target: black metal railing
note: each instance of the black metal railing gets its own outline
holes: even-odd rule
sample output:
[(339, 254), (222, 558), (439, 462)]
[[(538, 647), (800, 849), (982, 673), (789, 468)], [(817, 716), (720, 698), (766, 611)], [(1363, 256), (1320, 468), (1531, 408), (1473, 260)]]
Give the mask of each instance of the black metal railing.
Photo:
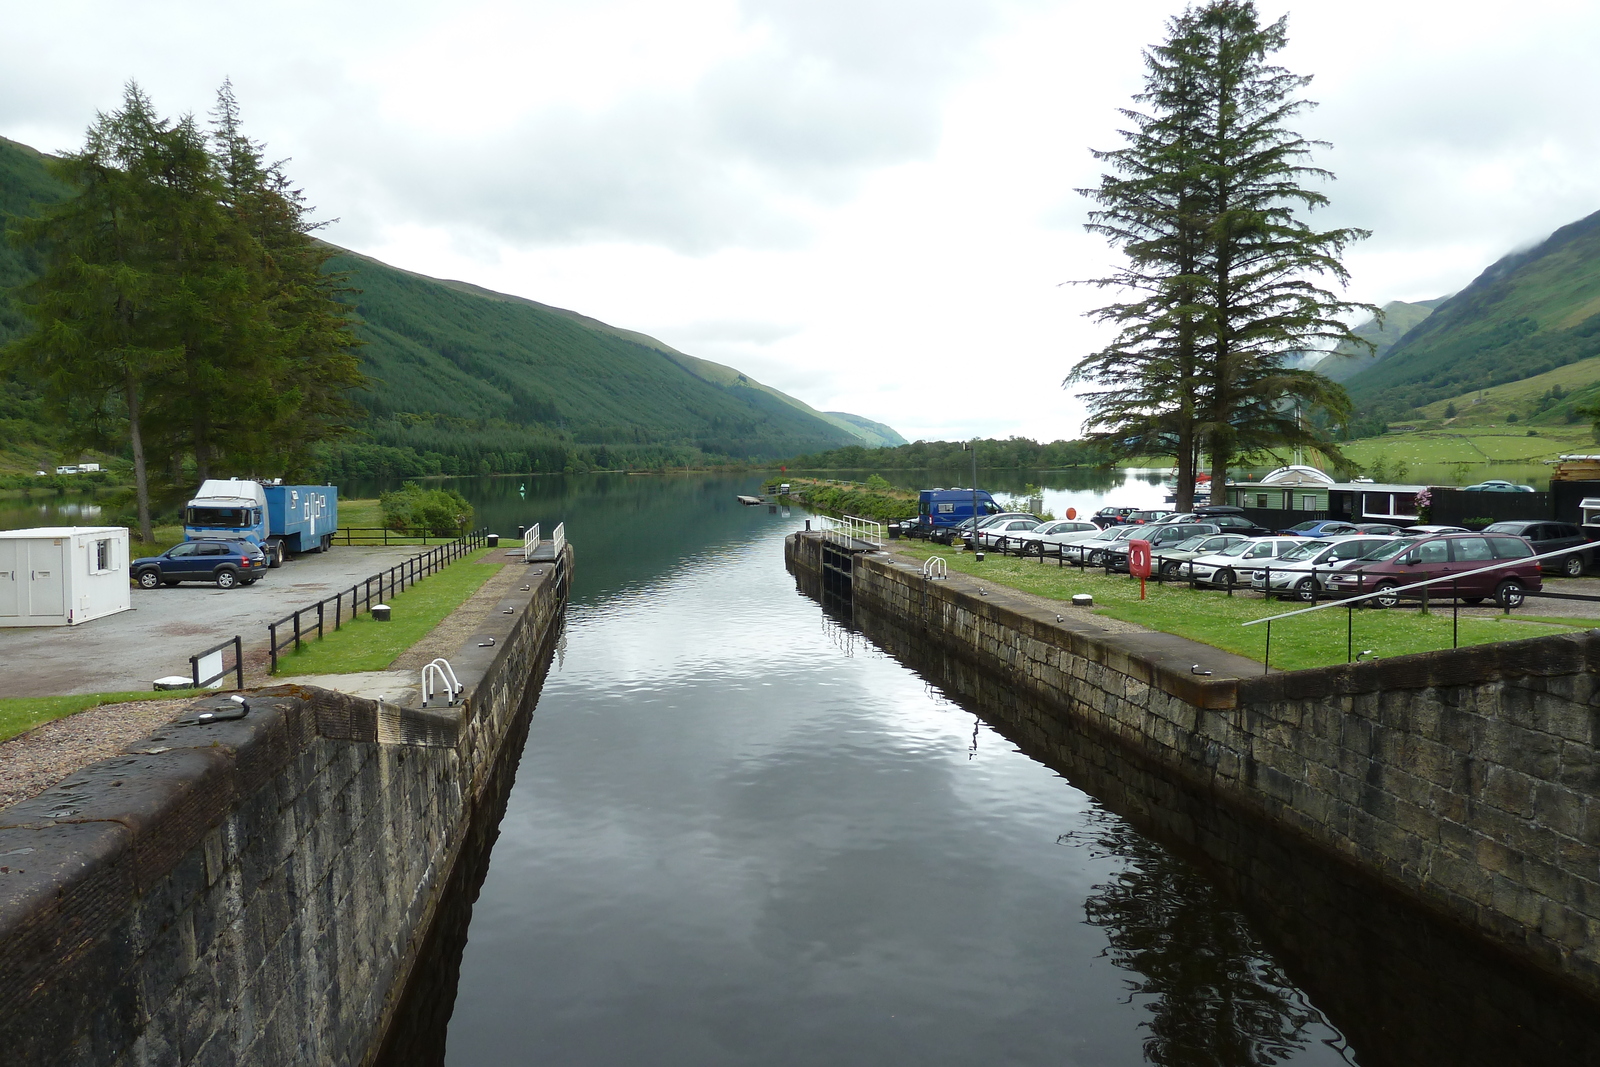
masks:
[[(224, 677), (231, 671), (236, 675), (236, 689), (244, 689), (244, 674), (241, 637), (237, 635), (190, 657), (191, 678), (194, 688), (204, 688)], [(214, 654), (218, 657), (215, 672), (203, 677), (201, 671), (211, 669), (202, 664)], [(234, 662), (231, 668), (227, 666), (222, 654), (230, 648), (234, 651)]]
[(297, 650), (314, 634), (319, 641), (328, 630), (327, 606), (334, 607), (331, 629), (336, 631), (363, 611), (405, 589), (486, 544), (488, 531), (481, 529), (424, 553), (420, 553), (331, 596), (293, 612), (268, 625), (270, 669), (276, 673), (280, 651), (292, 647)]
[(459, 539), (462, 535), (458, 533), (441, 534), (425, 529), (404, 529), (340, 527), (331, 536), (331, 544), (340, 545), (378, 546), (407, 545), (419, 542), (425, 546), (431, 542), (448, 543)]

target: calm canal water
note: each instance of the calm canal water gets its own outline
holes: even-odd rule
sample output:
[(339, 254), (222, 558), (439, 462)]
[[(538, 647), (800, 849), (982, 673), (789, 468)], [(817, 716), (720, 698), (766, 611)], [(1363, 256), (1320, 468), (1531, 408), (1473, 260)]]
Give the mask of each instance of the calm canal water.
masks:
[(467, 483), (490, 526), (563, 521), (578, 553), (570, 615), (530, 730), (466, 935), (448, 1030), (438, 1038), (449, 1065), (981, 1064), (1582, 1063), (1600, 1048), (1585, 1014), (1426, 924), (1255, 828), (1240, 826), (1088, 739), (1068, 753), (1037, 744), (1013, 695), (958, 664), (929, 659), (894, 625), (806, 595), (783, 567), (782, 539), (805, 519), (735, 504), (758, 479), (591, 477), (524, 482)]

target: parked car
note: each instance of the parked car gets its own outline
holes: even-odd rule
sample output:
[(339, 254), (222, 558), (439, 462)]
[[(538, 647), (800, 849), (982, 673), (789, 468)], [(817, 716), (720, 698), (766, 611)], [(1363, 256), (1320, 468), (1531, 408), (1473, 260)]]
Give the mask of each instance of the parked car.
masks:
[(1396, 542), (1393, 537), (1355, 535), (1307, 542), (1283, 554), (1268, 566), (1254, 571), (1251, 577), (1252, 588), (1262, 591), (1269, 596), (1293, 596), (1304, 602), (1311, 603), (1328, 590), (1329, 576), (1335, 572), (1360, 563), (1365, 557)]
[[(1472, 606), (1490, 597), (1503, 608), (1519, 608), (1528, 591), (1543, 589), (1538, 560), (1533, 559), (1533, 545), (1509, 534), (1484, 534), (1460, 533), (1395, 541), (1390, 547), (1371, 553), (1361, 564), (1328, 576), (1328, 587), (1347, 597), (1365, 592), (1379, 592), (1368, 603), (1379, 608), (1391, 608), (1401, 602), (1397, 587), (1440, 577), (1460, 576), (1457, 582), (1442, 582), (1429, 588), (1429, 598), (1458, 598)], [(1491, 567), (1481, 575), (1473, 573)]]
[(1581, 577), (1592, 560), (1592, 549), (1582, 531), (1574, 524), (1549, 521), (1504, 521), (1493, 523), (1484, 529), (1484, 534), (1507, 534), (1519, 536), (1528, 541), (1537, 555), (1569, 548), (1576, 549), (1571, 555), (1543, 560), (1540, 565), (1547, 571), (1575, 578)]
[(1300, 523), (1279, 532), (1285, 535), (1318, 538), (1323, 538), (1347, 535), (1358, 532), (1355, 525), (1343, 520), (1313, 520)]
[(1532, 493), (1537, 492), (1532, 486), (1514, 483), (1503, 480), (1489, 480), (1470, 486), (1462, 487), (1462, 491), (1505, 492), (1523, 492)]
[(1467, 533), (1472, 532), (1463, 527), (1450, 525), (1426, 524), (1407, 527), (1401, 530), (1401, 535), (1407, 537), (1421, 537), (1449, 533)]
[(1086, 520), (1056, 520), (1043, 523), (1032, 530), (1021, 533), (1017, 538), (1022, 544), (1021, 552), (1038, 554), (1044, 545), (1060, 545), (1088, 539), (1099, 535), (1102, 528)]
[(161, 585), (173, 586), (185, 581), (210, 582), (223, 589), (253, 584), (268, 570), (268, 560), (261, 548), (246, 541), (202, 539), (177, 544), (158, 556), (137, 558), (130, 563), (130, 577), (144, 589), (154, 589)]
[(1107, 573), (1129, 572), (1130, 543), (1134, 540), (1146, 540), (1152, 545), (1152, 568), (1155, 568), (1154, 553), (1159, 548), (1172, 547), (1195, 536), (1216, 534), (1220, 532), (1216, 525), (1189, 523), (1188, 524), (1152, 525), (1130, 537), (1112, 544), (1104, 551), (1102, 561)]
[(1463, 603), (1476, 604), (1491, 596), (1504, 608), (1520, 607), (1527, 591), (1539, 591), (1542, 587), (1540, 568), (1530, 544), (1519, 536), (1456, 533), (1398, 540), (1356, 565), (1330, 576), (1329, 588), (1343, 596), (1376, 591), (1379, 595), (1368, 602), (1385, 609), (1399, 603), (1398, 586), (1461, 574), (1457, 584), (1443, 583), (1430, 587), (1430, 598), (1459, 597)]
[(1032, 516), (1022, 517), (1009, 516), (1001, 518), (997, 521), (980, 524), (977, 535), (977, 541), (980, 546), (994, 548), (1004, 537), (1012, 547), (1020, 535), (1035, 529), (1042, 524)]
[(1175, 579), (1183, 577), (1186, 563), (1200, 556), (1219, 553), (1245, 540), (1244, 536), (1234, 533), (1222, 533), (1195, 536), (1171, 546), (1152, 551), (1152, 565), (1164, 578)]
[(1245, 575), (1267, 561), (1275, 559), (1296, 546), (1305, 543), (1307, 539), (1280, 537), (1249, 538), (1218, 553), (1197, 557), (1189, 562), (1187, 569), (1189, 580), (1196, 585), (1234, 586), (1241, 584), (1240, 575)]
[(1066, 558), (1077, 558), (1092, 566), (1100, 566), (1104, 560), (1104, 552), (1110, 545), (1137, 535), (1141, 532), (1139, 527), (1125, 525), (1105, 529), (1097, 537), (1062, 545), (1062, 552)]
[(1139, 509), (1132, 507), (1120, 507), (1108, 506), (1101, 509), (1090, 519), (1102, 528), (1119, 525), (1125, 522), (1126, 517)]
[(1172, 512), (1165, 509), (1145, 509), (1132, 512), (1126, 516), (1124, 521), (1129, 524), (1138, 525), (1153, 524)]
[(1358, 533), (1362, 534), (1392, 537), (1403, 536), (1405, 532), (1398, 526), (1386, 523), (1358, 523), (1355, 528)]

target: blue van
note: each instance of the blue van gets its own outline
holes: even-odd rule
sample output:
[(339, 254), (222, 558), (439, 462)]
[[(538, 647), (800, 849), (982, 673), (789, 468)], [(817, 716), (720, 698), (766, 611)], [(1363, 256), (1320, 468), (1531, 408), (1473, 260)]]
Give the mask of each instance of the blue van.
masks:
[[(972, 517), (974, 500), (974, 489), (944, 488), (922, 490), (919, 494), (919, 500), (917, 524), (926, 529), (937, 529), (953, 527)], [(980, 518), (999, 513), (1003, 510), (988, 492), (979, 490), (975, 495)]]

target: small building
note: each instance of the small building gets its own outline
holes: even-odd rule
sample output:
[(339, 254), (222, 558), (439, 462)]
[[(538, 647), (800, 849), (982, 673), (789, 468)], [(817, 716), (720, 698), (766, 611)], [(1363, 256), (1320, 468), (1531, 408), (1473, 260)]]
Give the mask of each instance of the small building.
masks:
[(0, 627), (74, 625), (130, 609), (132, 603), (129, 576), (129, 530), (124, 527), (48, 527), (0, 532)]
[(1257, 481), (1229, 482), (1226, 487), (1226, 502), (1231, 505), (1252, 509), (1287, 510), (1314, 512), (1326, 511), (1329, 507), (1328, 490), (1337, 483), (1331, 476), (1310, 466), (1291, 465), (1276, 469)]

